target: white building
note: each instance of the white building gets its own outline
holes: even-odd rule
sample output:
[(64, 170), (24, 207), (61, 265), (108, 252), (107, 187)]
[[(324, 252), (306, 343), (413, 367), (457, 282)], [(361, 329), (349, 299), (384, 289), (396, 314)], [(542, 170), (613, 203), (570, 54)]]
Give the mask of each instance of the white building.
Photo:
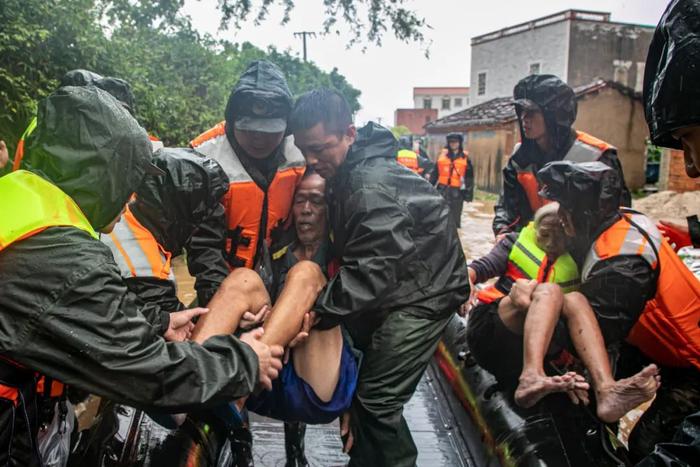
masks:
[(414, 109), (438, 109), (438, 119), (470, 107), (470, 87), (413, 87)]

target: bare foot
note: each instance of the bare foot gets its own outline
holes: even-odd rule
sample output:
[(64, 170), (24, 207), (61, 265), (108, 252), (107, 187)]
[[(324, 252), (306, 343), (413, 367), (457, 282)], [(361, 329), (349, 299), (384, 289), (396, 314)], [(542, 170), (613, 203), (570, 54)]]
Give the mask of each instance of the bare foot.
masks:
[(618, 420), (631, 410), (643, 403), (653, 398), (660, 384), (660, 380), (659, 371), (655, 364), (651, 364), (632, 377), (619, 380), (609, 386), (596, 389), (597, 407), (597, 414), (600, 419), (607, 423), (612, 423)]
[[(577, 388), (574, 384), (575, 388), (567, 390), (567, 394), (574, 405), (579, 405), (580, 402), (585, 406), (590, 404), (588, 386), (584, 389)], [(574, 381), (577, 383), (584, 383), (586, 382), (585, 378), (581, 375), (574, 373)]]
[(528, 408), (534, 405), (546, 395), (557, 392), (565, 392), (575, 389), (587, 390), (589, 385), (573, 371), (560, 376), (550, 376), (534, 373), (524, 373), (519, 377), (519, 383), (514, 396), (516, 404), (524, 408)]

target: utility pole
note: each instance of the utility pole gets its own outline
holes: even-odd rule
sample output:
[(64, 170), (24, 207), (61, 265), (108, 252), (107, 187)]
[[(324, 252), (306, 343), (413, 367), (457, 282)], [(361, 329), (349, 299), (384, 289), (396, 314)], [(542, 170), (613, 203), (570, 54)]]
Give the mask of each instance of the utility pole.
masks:
[(317, 37), (315, 32), (306, 31), (302, 31), (300, 32), (295, 32), (293, 33), (295, 37), (302, 37), (303, 45), (303, 59), (305, 63), (307, 60), (307, 35), (313, 38)]

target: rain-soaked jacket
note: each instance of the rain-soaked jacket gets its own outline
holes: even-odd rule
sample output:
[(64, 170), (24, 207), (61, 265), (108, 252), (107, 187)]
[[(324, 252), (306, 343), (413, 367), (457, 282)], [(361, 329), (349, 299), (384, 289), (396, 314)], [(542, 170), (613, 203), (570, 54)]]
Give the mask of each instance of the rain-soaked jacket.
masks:
[(330, 326), (343, 320), (355, 337), (359, 334), (368, 335), (392, 311), (403, 310), (420, 317), (441, 319), (453, 312), (467, 299), (469, 289), (465, 259), (456, 231), (449, 223), (447, 204), (428, 182), (396, 164), (396, 142), (390, 131), (373, 122), (358, 130), (356, 140), (334, 178), (329, 182), (328, 193), (329, 216), (335, 255), (341, 262), (339, 270), (330, 280), (320, 295), (314, 308), (323, 318), (322, 326)]
[(650, 46), (646, 63), (644, 81), (644, 97), (646, 118), (649, 126), (652, 143), (660, 146), (681, 149), (680, 141), (672, 137), (672, 132), (684, 126), (693, 125), (700, 125), (700, 88), (697, 84), (700, 80), (700, 0), (675, 0), (670, 2), (658, 25)]
[[(495, 207), (495, 217), (493, 223), (493, 231), (495, 235), (519, 230), (525, 226), (533, 219), (534, 213), (527, 191), (518, 179), (520, 168), (531, 168), (534, 174), (548, 162), (565, 159), (577, 139), (577, 134), (571, 127), (576, 118), (577, 106), (574, 92), (568, 85), (553, 75), (531, 75), (521, 80), (514, 89), (516, 112), (520, 119), (521, 107), (519, 101), (529, 101), (535, 104), (542, 110), (548, 134), (552, 141), (553, 151), (545, 155), (534, 140), (529, 140), (524, 137), (524, 132), (520, 120), (521, 143), (517, 145), (503, 170), (502, 190), (498, 202)], [(609, 147), (597, 159), (618, 171), (622, 179), (622, 205), (629, 206), (631, 202), (631, 197), (622, 177), (622, 168), (615, 148)]]
[[(135, 200), (130, 203), (129, 208), (138, 222), (151, 232), (160, 246), (174, 258), (187, 251), (189, 272), (194, 277), (199, 304), (206, 305), (228, 274), (228, 268), (223, 252), (225, 241), (225, 213), (220, 201), (228, 189), (228, 177), (218, 163), (202, 156), (191, 149), (164, 148), (155, 153), (153, 162), (167, 174), (161, 177), (147, 176), (137, 191)], [(132, 291), (140, 295), (148, 295), (148, 302), (156, 302), (165, 310), (173, 311), (181, 307), (176, 297), (174, 285), (171, 281), (145, 277), (134, 277), (126, 281)]]
[[(0, 252), (0, 356), (73, 386), (136, 407), (160, 407), (168, 410), (183, 411), (205, 404), (215, 404), (249, 394), (257, 380), (257, 359), (252, 349), (232, 336), (215, 336), (203, 344), (166, 342), (146, 319), (136, 296), (128, 291), (108, 247), (81, 230), (71, 227), (52, 227), (12, 244)], [(64, 87), (39, 103), (38, 127), (28, 140), (26, 156), (37, 174), (52, 182), (74, 200), (97, 231), (115, 218), (141, 182), (151, 158), (150, 143), (144, 130), (112, 96), (94, 87)]]

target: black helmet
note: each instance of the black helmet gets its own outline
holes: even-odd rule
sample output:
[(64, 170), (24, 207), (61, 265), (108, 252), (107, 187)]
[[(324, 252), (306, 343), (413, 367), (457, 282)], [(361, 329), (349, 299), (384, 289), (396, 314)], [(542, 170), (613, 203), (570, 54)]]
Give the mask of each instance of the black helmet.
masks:
[(681, 144), (671, 136), (672, 132), (685, 126), (700, 124), (700, 51), (700, 0), (674, 0), (669, 4), (658, 25), (651, 43), (647, 57), (644, 80), (644, 90), (645, 114), (653, 144), (672, 148), (681, 149)]
[(559, 78), (553, 75), (544, 74), (542, 75), (530, 75), (520, 80), (516, 85), (513, 92), (516, 111), (519, 117), (521, 109), (535, 106), (542, 111), (546, 119), (558, 126), (570, 128), (576, 119), (577, 105), (575, 94), (572, 88)]
[(412, 137), (408, 135), (405, 135), (398, 138), (398, 148), (401, 149), (406, 149), (411, 150), (412, 148)]
[(574, 223), (578, 232), (590, 232), (617, 212), (621, 203), (622, 185), (618, 172), (605, 164), (600, 162), (575, 163), (570, 161), (557, 161), (546, 164), (536, 175), (541, 186), (540, 196), (558, 202), (562, 208), (573, 214)]
[(453, 132), (449, 133), (446, 137), (446, 139), (449, 143), (450, 140), (457, 140), (461, 144), (463, 143), (464, 139), (463, 135), (461, 133)]
[(82, 69), (76, 69), (67, 72), (61, 79), (60, 86), (95, 86), (109, 93), (114, 97), (133, 115), (135, 115), (135, 98), (129, 83), (122, 79), (111, 77), (105, 77), (91, 71)]

